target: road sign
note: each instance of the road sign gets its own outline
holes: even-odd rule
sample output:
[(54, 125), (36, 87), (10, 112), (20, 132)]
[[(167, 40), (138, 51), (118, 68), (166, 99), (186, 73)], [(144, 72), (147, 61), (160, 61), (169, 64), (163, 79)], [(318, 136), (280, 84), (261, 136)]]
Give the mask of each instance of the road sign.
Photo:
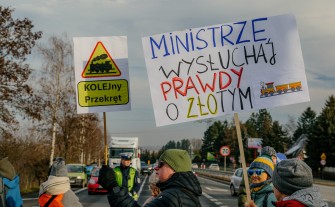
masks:
[(129, 92), (130, 87), (128, 59), (127, 37), (123, 36), (110, 36), (108, 37), (74, 37), (74, 57), (75, 67), (76, 93), (77, 97), (76, 101), (78, 114), (104, 112), (131, 110), (131, 104)]
[(251, 148), (258, 149), (262, 148), (262, 140), (264, 139), (260, 138), (248, 138), (248, 148)]
[(122, 74), (121, 73), (118, 67), (115, 63), (111, 56), (108, 52), (104, 46), (102, 42), (99, 41), (96, 45), (93, 52), (92, 53), (89, 60), (86, 65), (82, 73), (82, 77), (84, 78), (105, 77), (115, 76), (119, 76)]
[(230, 148), (227, 146), (222, 146), (220, 149), (220, 154), (223, 156), (229, 156), (230, 152)]
[(322, 153), (320, 157), (321, 159), (322, 160), (326, 160), (326, 154), (324, 153)]
[(326, 165), (326, 160), (322, 160), (320, 161), (321, 165), (324, 165), (322, 166)]

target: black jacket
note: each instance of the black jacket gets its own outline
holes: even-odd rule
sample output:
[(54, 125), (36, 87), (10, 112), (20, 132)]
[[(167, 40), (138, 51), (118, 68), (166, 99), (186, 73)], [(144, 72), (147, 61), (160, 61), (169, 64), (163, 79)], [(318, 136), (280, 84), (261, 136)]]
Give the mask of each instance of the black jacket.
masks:
[[(197, 178), (193, 173), (194, 172), (188, 171), (190, 172), (182, 172), (174, 173), (169, 180), (162, 183), (158, 183), (157, 186), (161, 189), (161, 193), (154, 200), (149, 203), (144, 206), (146, 207), (194, 207), (201, 206), (199, 200), (198, 196), (201, 196), (202, 190), (199, 182)], [(129, 196), (125, 188), (121, 188), (120, 192), (109, 192), (108, 199), (109, 203), (111, 207), (139, 207), (140, 205)]]

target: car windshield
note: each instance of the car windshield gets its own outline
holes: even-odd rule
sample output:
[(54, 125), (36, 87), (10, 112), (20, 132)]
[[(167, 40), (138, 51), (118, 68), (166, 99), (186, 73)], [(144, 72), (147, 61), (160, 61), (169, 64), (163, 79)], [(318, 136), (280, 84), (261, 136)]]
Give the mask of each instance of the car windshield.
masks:
[(141, 161), (141, 167), (148, 167), (147, 163), (143, 161)]
[(67, 165), (67, 168), (68, 172), (80, 173), (84, 172), (84, 166), (69, 165)]
[(91, 176), (96, 177), (100, 176), (99, 175), (99, 173), (100, 169), (95, 170), (93, 171)]

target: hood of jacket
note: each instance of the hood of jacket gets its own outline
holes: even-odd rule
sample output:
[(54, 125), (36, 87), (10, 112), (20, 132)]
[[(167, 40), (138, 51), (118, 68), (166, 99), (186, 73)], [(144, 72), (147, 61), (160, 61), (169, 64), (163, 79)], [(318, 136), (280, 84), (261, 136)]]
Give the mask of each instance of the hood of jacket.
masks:
[(19, 181), (20, 183), (19, 176), (15, 176), (13, 180), (10, 180), (6, 178), (3, 179), (4, 183), (8, 188), (13, 189), (18, 186), (19, 186)]
[(324, 207), (328, 206), (328, 204), (322, 200), (320, 192), (318, 187), (312, 187), (308, 188), (297, 191), (291, 195), (289, 197), (287, 200), (296, 200), (306, 205), (307, 206), (314, 207), (312, 206), (320, 207)]
[(176, 188), (184, 188), (192, 192), (198, 196), (201, 196), (202, 194), (202, 190), (199, 182), (197, 178), (193, 173), (192, 171), (187, 171), (189, 172), (177, 172), (172, 175), (171, 178), (164, 182), (158, 183), (157, 184), (161, 191), (164, 191), (165, 189)]
[(9, 180), (13, 180), (16, 175), (16, 173), (13, 165), (9, 162), (8, 157), (6, 157), (0, 160), (0, 174), (1, 176), (9, 179)]

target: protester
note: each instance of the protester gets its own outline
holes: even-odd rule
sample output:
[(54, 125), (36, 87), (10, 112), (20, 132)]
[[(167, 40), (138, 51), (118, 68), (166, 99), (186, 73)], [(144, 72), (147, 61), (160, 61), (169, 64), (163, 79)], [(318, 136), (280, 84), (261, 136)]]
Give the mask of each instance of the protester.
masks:
[(262, 156), (257, 157), (251, 164), (248, 170), (248, 175), (251, 179), (250, 189), (251, 191), (251, 198), (255, 203), (256, 205), (260, 207), (273, 206), (272, 201), (276, 201), (276, 200), (272, 187), (271, 181), (272, 181), (271, 177), (273, 176), (274, 165), (271, 159), (268, 158), (268, 156), (260, 155)]
[(22, 198), (20, 192), (19, 180), (19, 176), (17, 175), (14, 167), (12, 164), (5, 155), (1, 153), (0, 156), (0, 206), (3, 207), (22, 207), (23, 203)]
[[(313, 177), (311, 168), (307, 164), (301, 160), (296, 158), (283, 160), (275, 167), (273, 174), (273, 186), (274, 192), (277, 202), (274, 202), (274, 205), (278, 207), (325, 207), (329, 205), (321, 199), (321, 195), (318, 187), (313, 187)], [(251, 201), (246, 204), (246, 207), (255, 207), (258, 205)]]
[[(245, 203), (247, 200), (246, 192), (245, 187), (244, 176), (242, 176), (242, 180), (239, 188), (238, 197), (238, 206), (240, 207), (244, 207)], [(269, 146), (266, 146), (261, 149), (261, 154), (259, 155), (266, 156), (273, 161), (273, 164), (276, 165), (277, 159), (276, 155), (276, 151), (273, 147)], [(251, 180), (249, 178), (249, 184)]]
[(120, 154), (121, 160), (121, 165), (114, 168), (115, 176), (117, 182), (120, 187), (122, 186), (128, 189), (128, 191), (133, 197), (136, 201), (138, 198), (138, 191), (140, 187), (140, 180), (138, 172), (136, 169), (130, 166), (131, 162), (131, 154), (126, 153), (122, 153)]
[(157, 174), (154, 172), (150, 175), (149, 180), (149, 188), (151, 192), (151, 196), (145, 201), (143, 205), (144, 205), (150, 202), (159, 195), (160, 191), (159, 186), (158, 188), (157, 184), (159, 180)]
[(63, 205), (65, 207), (82, 207), (82, 204), (80, 203), (78, 198), (72, 190), (71, 191), (70, 182), (68, 176), (68, 172), (63, 158), (56, 158), (53, 163), (51, 167), (50, 174), (47, 181), (41, 184), (39, 192), (39, 199), (38, 201), (41, 207), (48, 206), (47, 203), (51, 206), (59, 206)]
[[(187, 151), (178, 149), (168, 149), (160, 156), (158, 165), (155, 169), (158, 179), (157, 187), (159, 187), (161, 191), (158, 197), (145, 205), (145, 207), (175, 207), (179, 206), (188, 207), (200, 207), (201, 205), (198, 197), (202, 195), (202, 190), (198, 180), (191, 170), (192, 163), (189, 155)], [(140, 206), (127, 192), (126, 187), (119, 187), (115, 179), (114, 171), (106, 166), (103, 166), (100, 172), (99, 179), (99, 184), (108, 190), (108, 200), (111, 207), (136, 207)]]
[(266, 146), (262, 148), (261, 151), (260, 155), (267, 156), (271, 159), (272, 159), (272, 160), (275, 166), (277, 164), (277, 160), (276, 151), (273, 147), (269, 146)]

